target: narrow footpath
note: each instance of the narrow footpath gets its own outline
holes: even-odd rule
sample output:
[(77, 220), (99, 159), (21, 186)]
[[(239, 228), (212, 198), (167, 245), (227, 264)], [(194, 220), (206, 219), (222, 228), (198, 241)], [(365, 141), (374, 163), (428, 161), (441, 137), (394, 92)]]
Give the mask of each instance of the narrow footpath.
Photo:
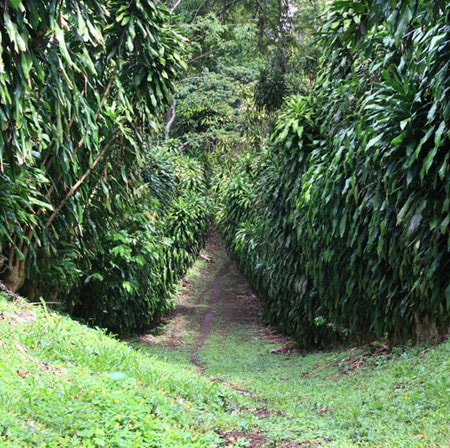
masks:
[(275, 344), (285, 342), (282, 337), (272, 332), (269, 327), (263, 324), (261, 320), (262, 310), (257, 298), (253, 293), (246, 278), (240, 273), (234, 261), (229, 258), (217, 233), (213, 231), (205, 248), (201, 253), (197, 262), (182, 281), (176, 300), (176, 308), (163, 320), (163, 324), (158, 330), (156, 336), (145, 336), (141, 342), (150, 342), (154, 346), (170, 351), (176, 350), (189, 355), (190, 362), (202, 371), (205, 366), (202, 360), (202, 349), (212, 334), (225, 338), (231, 334), (237, 335), (242, 339), (262, 338)]
[(219, 445), (207, 445), (207, 448), (224, 447), (279, 448), (358, 447), (370, 448), (383, 446), (407, 448), (449, 447), (448, 442), (448, 343), (436, 347), (398, 348), (396, 352), (382, 341), (358, 346), (326, 351), (302, 351), (262, 322), (260, 306), (246, 280), (226, 253), (217, 234), (212, 232), (209, 242), (192, 268), (181, 283), (176, 300), (176, 307), (159, 328), (141, 338), (145, 350), (181, 370), (191, 371), (211, 383), (211, 389), (229, 389), (230, 394), (216, 395), (212, 402), (217, 402), (220, 413), (233, 414), (234, 424), (215, 428), (222, 440)]
[[(155, 334), (143, 336), (141, 342), (152, 348), (151, 352), (161, 356), (162, 352), (168, 359), (177, 361), (181, 367), (191, 365), (197, 373), (234, 390), (238, 393), (259, 402), (257, 394), (252, 391), (251, 375), (247, 375), (252, 369), (251, 353), (257, 342), (261, 352), (256, 356), (275, 356), (269, 352), (281, 353), (285, 350), (286, 342), (283, 337), (275, 333), (261, 321), (261, 307), (244, 276), (239, 272), (234, 261), (229, 258), (224, 249), (219, 236), (213, 231), (206, 247), (201, 253), (196, 265), (190, 270), (181, 284), (176, 301), (176, 308), (163, 320), (163, 324)], [(267, 435), (259, 432), (243, 433), (237, 432), (228, 434), (223, 446), (236, 446), (226, 440), (245, 440), (245, 446), (256, 448), (270, 447), (291, 448), (299, 447), (314, 448), (317, 444), (304, 441), (300, 442), (281, 437), (275, 442), (267, 439)], [(279, 411), (268, 409), (263, 399), (254, 411), (254, 415), (259, 419), (277, 418)], [(283, 354), (288, 355), (293, 353), (288, 350)]]

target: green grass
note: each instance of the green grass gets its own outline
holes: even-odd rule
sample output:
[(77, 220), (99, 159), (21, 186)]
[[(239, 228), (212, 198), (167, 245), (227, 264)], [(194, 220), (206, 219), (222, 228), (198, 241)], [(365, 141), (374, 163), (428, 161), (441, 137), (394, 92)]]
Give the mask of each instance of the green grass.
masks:
[[(152, 447), (156, 448), (238, 446), (249, 446), (245, 434), (264, 434), (264, 446), (390, 447), (396, 448), (449, 447), (450, 343), (446, 342), (436, 347), (396, 347), (386, 356), (369, 356), (370, 347), (342, 351), (302, 354), (274, 354), (267, 352), (279, 344), (270, 340), (263, 329), (221, 325), (219, 320), (198, 356), (205, 370), (200, 376), (189, 362), (189, 350), (182, 347), (163, 351), (154, 346), (148, 351), (133, 344), (121, 342), (99, 330), (90, 329), (40, 306), (33, 307), (0, 299), (0, 447)], [(288, 446), (287, 440), (299, 442)]]
[[(397, 348), (394, 354), (368, 357), (368, 348), (352, 351), (309, 354), (305, 356), (298, 354), (289, 355), (267, 353), (275, 346), (259, 339), (245, 341), (238, 333), (231, 331), (225, 339), (222, 335), (211, 336), (203, 353), (202, 360), (206, 366), (205, 375), (215, 377), (239, 387), (258, 397), (260, 406), (271, 410), (271, 416), (260, 425), (273, 441), (286, 437), (302, 441), (319, 440), (322, 445), (338, 447), (374, 446), (387, 447), (450, 447), (450, 342), (433, 348)], [(348, 369), (360, 360), (363, 364), (354, 371)], [(229, 355), (223, 360), (224, 351)]]
[[(72, 321), (68, 318), (49, 312), (45, 308), (7, 303), (2, 297), (0, 306), (0, 446), (5, 447), (191, 447), (211, 447), (220, 444), (222, 434), (243, 423), (238, 394), (182, 368), (179, 364), (160, 361), (106, 335), (102, 331), (89, 329)], [(245, 426), (252, 425), (252, 419), (246, 418)]]

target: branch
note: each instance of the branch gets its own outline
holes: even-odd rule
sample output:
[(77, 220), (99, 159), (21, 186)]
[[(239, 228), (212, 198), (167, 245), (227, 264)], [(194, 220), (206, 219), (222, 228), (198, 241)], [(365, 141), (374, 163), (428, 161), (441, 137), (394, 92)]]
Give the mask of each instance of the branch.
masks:
[(172, 126), (175, 120), (176, 116), (176, 100), (177, 99), (173, 98), (172, 103), (168, 111), (168, 120), (166, 125), (166, 129), (165, 140), (169, 140), (169, 133)]
[(175, 4), (170, 10), (169, 8), (170, 13), (172, 14), (179, 5), (181, 2), (181, 0), (178, 0)]
[[(101, 110), (111, 89), (113, 79), (111, 78), (109, 81), (101, 99), (100, 104), (95, 114), (95, 120), (97, 120), (99, 116)], [(55, 188), (55, 184), (59, 183), (64, 173), (60, 172), (57, 179), (55, 183), (51, 185), (48, 191), (45, 196), (47, 200), (49, 200)], [(73, 155), (76, 155), (83, 145), (84, 137), (81, 137), (73, 151)], [(74, 121), (75, 115), (74, 111), (70, 120), (68, 127), (68, 135), (69, 133)], [(49, 164), (46, 168), (47, 172), (52, 164), (53, 156), (51, 154)]]
[(192, 20), (193, 21), (195, 20), (200, 12), (201, 8), (206, 4), (208, 0), (204, 0), (199, 7), (195, 13)]
[(194, 62), (205, 57), (207, 57), (213, 53), (214, 53), (214, 50), (212, 50), (205, 53), (204, 53), (199, 56), (189, 60), (188, 63), (189, 64)]
[(64, 198), (54, 210), (46, 222), (45, 227), (48, 228), (63, 207), (67, 202), (75, 193), (78, 189), (83, 183), (96, 166), (103, 158), (108, 148), (107, 144), (104, 149), (100, 153), (91, 166), (87, 170), (83, 175), (70, 189)]

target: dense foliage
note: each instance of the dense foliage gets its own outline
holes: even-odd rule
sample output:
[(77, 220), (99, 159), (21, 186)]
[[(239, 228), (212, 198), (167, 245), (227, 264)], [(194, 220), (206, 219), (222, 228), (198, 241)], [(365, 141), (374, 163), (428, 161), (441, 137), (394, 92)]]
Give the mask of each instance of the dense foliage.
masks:
[[(6, 2), (0, 14), (0, 205), (0, 279), (10, 290), (19, 292), (31, 298), (44, 294), (46, 299), (60, 301), (70, 310), (94, 323), (123, 333), (140, 329), (167, 309), (171, 288), (200, 248), (205, 234), (207, 205), (201, 184), (204, 180), (200, 168), (184, 159), (174, 162), (169, 155), (163, 157), (150, 140), (150, 136), (165, 105), (170, 102), (175, 80), (184, 69), (182, 40), (172, 24), (168, 11), (149, 0), (98, 2), (94, 0), (60, 1), (21, 0)], [(164, 183), (164, 171), (168, 171), (170, 186)]]
[[(184, 150), (204, 158), (205, 154), (213, 152), (211, 164), (216, 165), (228, 157), (244, 149), (249, 139), (262, 137), (255, 122), (265, 127), (268, 120), (259, 112), (276, 110), (280, 106), (285, 95), (308, 87), (308, 81), (315, 71), (317, 50), (311, 47), (312, 31), (316, 29), (321, 9), (321, 0), (267, 0), (255, 2), (246, 0), (235, 1), (199, 0), (169, 2), (179, 15), (180, 27), (189, 44), (188, 76), (179, 83), (170, 114), (171, 118), (168, 136), (179, 139)], [(255, 104), (260, 111), (255, 112)]]
[(450, 321), (450, 244), (449, 117), (450, 61), (449, 6), (444, 2), (423, 0), (382, 2), (368, 0), (361, 2), (334, 1), (321, 31), (324, 54), (315, 87), (309, 95), (291, 97), (280, 112), (272, 140), (272, 148), (241, 157), (234, 172), (219, 187), (220, 208), (218, 223), (228, 245), (249, 277), (262, 300), (267, 318), (302, 343), (320, 345), (348, 338), (363, 339), (386, 336), (392, 340), (436, 339), (446, 334)]
[(97, 243), (90, 257), (90, 271), (81, 284), (68, 297), (72, 314), (83, 319), (91, 324), (103, 327), (122, 335), (143, 330), (174, 306), (172, 300), (177, 283), (195, 259), (207, 238), (210, 207), (206, 194), (205, 181), (201, 164), (186, 156), (174, 154), (164, 148), (159, 150), (153, 150), (147, 158), (143, 173), (144, 181), (126, 205), (117, 198), (116, 210), (122, 208), (122, 217), (113, 216), (105, 228), (95, 230), (95, 234), (87, 236)]
[(212, 186), (217, 198), (217, 222), (225, 241), (262, 299), (267, 319), (304, 344), (324, 345), (336, 341), (386, 336), (394, 340), (438, 339), (448, 330), (450, 310), (450, 264), (449, 99), (450, 9), (444, 0), (334, 1), (322, 23), (318, 40), (311, 45), (323, 2), (319, 0), (266, 0), (257, 2), (205, 0), (168, 1), (165, 8), (149, 0), (70, 1), (8, 0), (0, 14), (0, 282), (32, 299), (42, 294), (61, 303), (74, 315), (122, 334), (140, 330), (168, 309), (173, 288), (206, 239), (209, 202), (207, 188)]

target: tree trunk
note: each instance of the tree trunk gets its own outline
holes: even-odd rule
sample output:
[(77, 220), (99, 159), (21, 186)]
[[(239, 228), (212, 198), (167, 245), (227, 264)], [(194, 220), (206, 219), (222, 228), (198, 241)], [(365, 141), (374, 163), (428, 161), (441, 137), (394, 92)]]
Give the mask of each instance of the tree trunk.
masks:
[(176, 99), (174, 98), (173, 97), (171, 105), (168, 110), (166, 114), (166, 128), (165, 141), (169, 140), (170, 135), (170, 131), (172, 127), (176, 117)]
[[(9, 244), (5, 251), (8, 255), (7, 262), (0, 273), (0, 280), (8, 290), (15, 294), (25, 283), (25, 264), (30, 249), (23, 243), (16, 246), (13, 244)], [(16, 248), (20, 251), (22, 256), (20, 258), (16, 252)]]
[(25, 281), (25, 261), (20, 261), (16, 258), (13, 264), (8, 264), (8, 266), (2, 277), (2, 280), (6, 288), (10, 290), (11, 292), (16, 293), (23, 285)]
[(414, 314), (417, 341), (418, 343), (427, 341), (430, 342), (437, 342), (441, 339), (442, 335), (439, 330), (435, 320), (434, 319), (430, 319), (428, 315), (421, 315), (416, 311)]

